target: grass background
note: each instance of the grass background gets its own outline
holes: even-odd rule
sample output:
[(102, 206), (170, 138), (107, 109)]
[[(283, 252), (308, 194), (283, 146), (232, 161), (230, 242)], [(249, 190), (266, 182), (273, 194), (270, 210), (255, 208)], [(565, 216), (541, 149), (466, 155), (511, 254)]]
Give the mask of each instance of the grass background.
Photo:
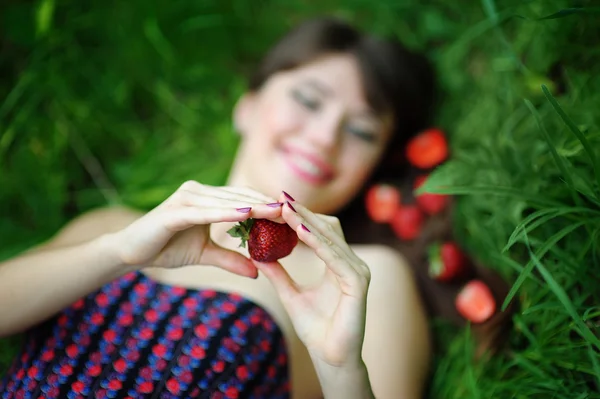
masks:
[[(313, 15), (333, 12), (377, 33), (397, 35), (411, 47), (427, 51), (439, 70), (444, 96), (437, 123), (450, 134), (453, 159), (437, 170), (425, 190), (444, 184), (443, 192), (457, 195), (456, 234), (468, 249), (514, 284), (508, 299), (517, 296), (522, 304), (507, 338), (510, 346), (497, 356), (474, 362), (471, 330), (433, 321), (439, 345), (429, 398), (600, 398), (600, 249), (600, 7), (596, 1), (390, 0), (305, 1), (295, 0), (170, 0), (144, 1), (4, 0), (0, 7), (0, 260), (48, 238), (69, 219), (86, 210), (109, 203), (123, 203), (147, 210), (160, 202), (183, 181), (191, 178), (210, 184), (223, 183), (237, 142), (229, 116), (235, 99), (245, 88), (245, 77), (263, 51), (294, 23)], [(14, 354), (19, 336), (0, 340), (0, 375)]]

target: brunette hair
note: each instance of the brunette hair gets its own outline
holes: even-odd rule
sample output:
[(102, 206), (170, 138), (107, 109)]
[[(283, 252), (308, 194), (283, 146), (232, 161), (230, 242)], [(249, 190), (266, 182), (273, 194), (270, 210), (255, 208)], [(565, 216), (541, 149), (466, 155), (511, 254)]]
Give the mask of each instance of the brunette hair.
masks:
[[(436, 284), (427, 274), (427, 249), (432, 242), (452, 239), (451, 207), (447, 207), (444, 212), (427, 220), (419, 237), (409, 242), (404, 242), (396, 238), (388, 225), (372, 223), (367, 216), (364, 205), (364, 192), (375, 182), (389, 182), (401, 188), (403, 201), (413, 202), (413, 183), (416, 176), (423, 172), (410, 167), (404, 157), (405, 144), (413, 135), (430, 126), (436, 109), (438, 93), (434, 68), (423, 54), (409, 49), (396, 39), (378, 37), (364, 33), (343, 20), (330, 17), (322, 17), (308, 20), (291, 30), (271, 48), (249, 81), (249, 90), (256, 91), (275, 73), (295, 68), (326, 55), (340, 53), (353, 55), (359, 64), (364, 92), (368, 102), (375, 112), (390, 113), (394, 119), (393, 135), (378, 165), (358, 195), (336, 215), (340, 220), (347, 242), (356, 244), (373, 243), (388, 245), (397, 249), (406, 257), (414, 272), (423, 297), (430, 313), (447, 318), (458, 324), (465, 323), (453, 307), (453, 299), (458, 286)], [(477, 328), (480, 349), (495, 349), (500, 345), (497, 341), (507, 327), (511, 311), (499, 314)], [(472, 262), (474, 272), (488, 282), (498, 299), (506, 294), (508, 287), (493, 271)]]
[(379, 163), (361, 192), (338, 215), (350, 241), (380, 241), (380, 238), (361, 234), (353, 234), (355, 225), (367, 223), (361, 199), (365, 189), (374, 181), (400, 181), (407, 170), (403, 154), (404, 146), (409, 138), (429, 125), (434, 112), (436, 97), (436, 81), (433, 67), (424, 55), (409, 49), (396, 39), (377, 37), (363, 32), (344, 21), (333, 17), (319, 17), (303, 22), (285, 35), (270, 49), (249, 81), (249, 90), (256, 91), (275, 73), (295, 68), (326, 55), (343, 53), (353, 55), (358, 62), (363, 81), (363, 87), (367, 102), (376, 113), (390, 113), (393, 117), (393, 135)]

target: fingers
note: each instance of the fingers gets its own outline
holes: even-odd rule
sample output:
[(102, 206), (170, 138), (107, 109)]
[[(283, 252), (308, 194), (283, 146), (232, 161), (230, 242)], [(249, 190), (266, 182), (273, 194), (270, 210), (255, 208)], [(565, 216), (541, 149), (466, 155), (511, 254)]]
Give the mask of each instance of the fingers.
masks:
[(225, 249), (212, 242), (209, 242), (202, 253), (201, 262), (205, 264), (213, 265), (236, 274), (247, 277), (254, 278), (258, 278), (258, 271), (255, 265), (247, 258), (237, 252)]
[(362, 262), (354, 253), (345, 240), (341, 226), (338, 219), (334, 217), (325, 215), (319, 215), (315, 214), (299, 203), (294, 202), (293, 207), (295, 212), (299, 214), (305, 222), (311, 225), (317, 234), (321, 236), (324, 241), (333, 243), (336, 250), (342, 251), (355, 262)]
[(185, 230), (193, 226), (204, 225), (221, 222), (239, 222), (247, 219), (251, 216), (252, 211), (239, 210), (235, 208), (228, 208), (212, 207), (208, 208), (190, 207), (181, 207), (167, 212), (163, 212), (160, 216), (165, 227), (172, 232), (176, 232)]
[(252, 261), (256, 268), (262, 272), (269, 280), (277, 292), (283, 303), (288, 302), (293, 300), (295, 295), (298, 293), (298, 286), (289, 275), (279, 262), (264, 263)]
[[(324, 235), (322, 230), (329, 231), (322, 224), (323, 221), (316, 218), (310, 218), (316, 223), (314, 225), (310, 223), (295, 209), (300, 206), (296, 202), (292, 205), (287, 202), (282, 211), (282, 216), (291, 227), (295, 229), (300, 240), (313, 249), (318, 257), (324, 261), (327, 266), (334, 274), (337, 278), (343, 291), (349, 295), (357, 297), (365, 295), (370, 279), (370, 271), (365, 263), (362, 261), (353, 253), (349, 254), (346, 252), (351, 251), (345, 242), (343, 247), (336, 244), (335, 242)], [(306, 210), (305, 215), (311, 212)], [(340, 241), (339, 235), (336, 241)], [(347, 251), (343, 248), (346, 247)]]
[(267, 196), (255, 190), (248, 188), (227, 186), (223, 187), (217, 187), (208, 185), (204, 185), (195, 181), (187, 181), (181, 185), (178, 191), (187, 191), (198, 195), (209, 196), (216, 198), (242, 201), (248, 201), (254, 203), (270, 203), (277, 202), (272, 198)]
[[(248, 217), (269, 219), (273, 220), (280, 219), (282, 203), (277, 202), (267, 197), (259, 195), (248, 189), (240, 189), (240, 192), (251, 192), (256, 194), (251, 196), (220, 188), (202, 185), (196, 182), (191, 181), (185, 183), (164, 202), (157, 209), (158, 213), (164, 211), (170, 214), (179, 214), (185, 216), (181, 221), (186, 218), (190, 220), (203, 220), (203, 224), (230, 221), (239, 221), (247, 219)], [(201, 215), (193, 211), (181, 211), (186, 208), (201, 209), (206, 215)], [(173, 220), (172, 225), (177, 223)]]

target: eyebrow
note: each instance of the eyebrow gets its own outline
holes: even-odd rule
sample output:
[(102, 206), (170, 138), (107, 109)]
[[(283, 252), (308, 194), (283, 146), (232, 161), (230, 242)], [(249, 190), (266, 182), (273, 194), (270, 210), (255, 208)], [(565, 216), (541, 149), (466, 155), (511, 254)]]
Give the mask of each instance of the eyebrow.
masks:
[(303, 83), (317, 90), (323, 94), (324, 95), (330, 97), (334, 95), (334, 92), (330, 87), (323, 83), (313, 78), (304, 81)]
[[(335, 96), (334, 90), (324, 83), (314, 78), (309, 78), (305, 80), (304, 79), (303, 83), (315, 89), (325, 96), (330, 97)], [(361, 117), (365, 117), (371, 119), (379, 120), (380, 116), (373, 110), (369, 107), (370, 108), (365, 110), (357, 113), (356, 116)]]

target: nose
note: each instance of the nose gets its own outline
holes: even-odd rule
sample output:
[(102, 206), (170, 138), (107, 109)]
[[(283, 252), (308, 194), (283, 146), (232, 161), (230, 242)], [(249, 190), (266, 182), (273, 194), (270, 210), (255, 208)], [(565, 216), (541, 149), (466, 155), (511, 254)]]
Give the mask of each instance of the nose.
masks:
[(341, 137), (340, 132), (344, 117), (343, 112), (335, 110), (330, 110), (332, 111), (320, 113), (308, 127), (306, 134), (313, 144), (323, 150), (329, 152), (335, 150)]

